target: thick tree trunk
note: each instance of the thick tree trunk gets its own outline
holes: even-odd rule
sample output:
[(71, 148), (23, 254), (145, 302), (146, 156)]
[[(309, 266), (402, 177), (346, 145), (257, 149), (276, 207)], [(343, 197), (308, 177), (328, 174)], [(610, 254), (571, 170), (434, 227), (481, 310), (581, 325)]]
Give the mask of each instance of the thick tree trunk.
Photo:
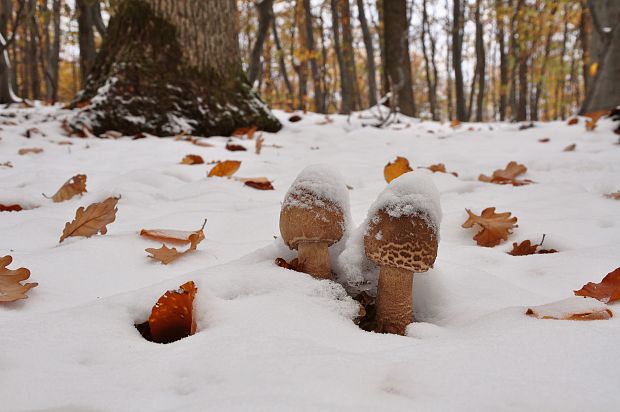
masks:
[[(12, 0), (2, 0), (0, 7), (0, 81), (0, 104), (5, 104), (17, 102), (19, 100), (13, 90), (13, 75), (8, 52), (8, 26), (13, 20), (12, 13), (13, 15)], [(16, 24), (19, 20), (19, 14), (16, 18)], [(12, 29), (16, 30), (16, 25)]]
[(304, 17), (306, 34), (305, 37), (305, 44), (310, 63), (314, 92), (315, 110), (319, 113), (325, 113), (323, 93), (321, 86), (320, 71), (318, 66), (314, 39), (313, 20), (310, 3), (310, 0), (303, 0), (304, 10)]
[(384, 26), (385, 54), (386, 73), (387, 73), (389, 85), (389, 90), (395, 94), (391, 97), (396, 100), (400, 112), (408, 116), (416, 116), (416, 110), (413, 93), (411, 66), (409, 52), (407, 5), (405, 0), (384, 0), (383, 4)]
[(256, 39), (252, 49), (251, 53), (248, 77), (250, 85), (254, 86), (254, 84), (258, 79), (261, 67), (261, 59), (264, 42), (268, 35), (269, 30), (273, 17), (273, 12), (272, 8), (273, 4), (273, 0), (259, 0), (256, 6), (258, 14), (258, 31)]
[(349, 0), (338, 0), (340, 11), (340, 15), (342, 35), (342, 50), (344, 61), (344, 65), (348, 87), (351, 92), (351, 106), (352, 110), (358, 110), (360, 106), (360, 95), (357, 80), (357, 76), (353, 48), (353, 40), (351, 22), (351, 14)]
[(620, 105), (620, 1), (614, 0), (602, 0), (594, 1), (588, 1), (593, 26), (590, 50), (590, 57), (596, 65), (588, 93), (580, 111), (581, 114), (602, 110), (608, 110)]
[(78, 27), (78, 35), (80, 54), (80, 84), (83, 89), (86, 85), (87, 78), (91, 71), (95, 63), (96, 55), (96, 48), (95, 43), (93, 14), (91, 10), (93, 6), (90, 0), (76, 0)]
[(36, 8), (37, 4), (35, 0), (30, 0), (29, 5), (29, 9), (28, 30), (29, 34), (28, 51), (30, 66), (30, 79), (31, 97), (35, 100), (39, 100), (41, 96), (40, 94), (41, 88), (40, 84), (40, 79), (37, 61), (38, 59), (38, 49), (40, 45), (38, 43), (38, 27), (36, 19)]
[(376, 71), (374, 57), (374, 49), (371, 35), (365, 13), (364, 0), (357, 0), (358, 13), (367, 57), (366, 63), (368, 84), (368, 103), (371, 107), (377, 104), (377, 96)]
[(466, 121), (466, 106), (464, 90), (464, 85), (462, 69), (462, 52), (464, 11), (462, 9), (462, 0), (453, 0), (453, 17), (452, 40), (452, 59), (454, 71), (454, 77), (456, 100), (456, 117), (458, 121)]
[(124, 0), (110, 22), (105, 39), (85, 88), (74, 101), (74, 105), (89, 104), (74, 117), (71, 124), (79, 129), (83, 124), (98, 134), (108, 130), (116, 130), (126, 134), (133, 134), (141, 131), (160, 136), (169, 136), (184, 132), (207, 136), (216, 135), (228, 135), (239, 127), (256, 126), (261, 130), (276, 131), (282, 127), (266, 106), (251, 89), (243, 72), (237, 36), (236, 12), (236, 0)]

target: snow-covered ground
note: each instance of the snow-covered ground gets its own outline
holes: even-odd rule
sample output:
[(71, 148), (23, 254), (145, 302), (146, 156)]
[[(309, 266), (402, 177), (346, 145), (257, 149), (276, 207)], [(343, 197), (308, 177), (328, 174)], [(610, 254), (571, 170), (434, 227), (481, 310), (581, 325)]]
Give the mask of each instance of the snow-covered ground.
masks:
[[(585, 132), (583, 124), (542, 123), (521, 132), (516, 124), (472, 124), (453, 129), (448, 125), (413, 120), (390, 129), (362, 128), (362, 118), (333, 116), (334, 122), (322, 125), (323, 116), (307, 114), (297, 123), (287, 122), (288, 114), (278, 113), (285, 126), (279, 134), (267, 134), (261, 155), (254, 154), (254, 141), (236, 140), (250, 150), (242, 152), (225, 151), (226, 138), (208, 139), (215, 147), (199, 147), (188, 142), (154, 138), (113, 140), (66, 138), (59, 123), (68, 112), (52, 108), (6, 109), (0, 114), (0, 163), (10, 161), (14, 168), (0, 167), (0, 203), (26, 205), (30, 210), (0, 213), (0, 256), (13, 255), (12, 268), (23, 266), (32, 270), (31, 281), (40, 283), (25, 300), (0, 306), (0, 411), (309, 410), (368, 411), (560, 411), (617, 410), (620, 403), (620, 356), (620, 305), (612, 304), (613, 319), (587, 322), (543, 320), (525, 316), (526, 308), (567, 298), (588, 281), (596, 282), (620, 264), (620, 202), (602, 196), (620, 189), (620, 145), (609, 120), (601, 120), (595, 132)], [(277, 267), (273, 259), (294, 257), (277, 238), (281, 200), (300, 170), (311, 163), (327, 163), (339, 170), (349, 187), (352, 223), (361, 225), (371, 204), (386, 186), (382, 167), (397, 156), (407, 157), (414, 168), (443, 162), (460, 177), (438, 173), (431, 175), (441, 194), (443, 214), (439, 252), (435, 268), (414, 278), (414, 322), (405, 337), (363, 332), (352, 321), (359, 308), (339, 284)], [(166, 345), (144, 341), (133, 324), (145, 321), (159, 296), (189, 280), (194, 280), (199, 290), (194, 304), (199, 330), (194, 336)], [(137, 235), (141, 228), (198, 229), (206, 217), (205, 239), (195, 251), (166, 266), (148, 258), (144, 249), (160, 245)], [(76, 209), (120, 193), (118, 212), (106, 235), (58, 241), (66, 222), (73, 219)], [(517, 216), (519, 226), (507, 241), (494, 248), (478, 247), (472, 239), (474, 230), (461, 228), (468, 208), (477, 213), (490, 206)], [(275, 191), (259, 191), (227, 178), (205, 178), (210, 165), (180, 165), (181, 158), (193, 152), (206, 160), (242, 160), (237, 176), (272, 178)], [(513, 160), (526, 164), (531, 185), (515, 187), (478, 182), (479, 173), (490, 174)], [(55, 204), (40, 194), (52, 195), (69, 177), (86, 173), (88, 194)], [(546, 233), (545, 247), (558, 249), (561, 253), (518, 257), (508, 255), (512, 242), (530, 239), (537, 243)], [(17, 155), (19, 148), (42, 147), (40, 154)], [(44, 133), (23, 137), (24, 130), (34, 127)], [(562, 151), (575, 142), (575, 152)]]

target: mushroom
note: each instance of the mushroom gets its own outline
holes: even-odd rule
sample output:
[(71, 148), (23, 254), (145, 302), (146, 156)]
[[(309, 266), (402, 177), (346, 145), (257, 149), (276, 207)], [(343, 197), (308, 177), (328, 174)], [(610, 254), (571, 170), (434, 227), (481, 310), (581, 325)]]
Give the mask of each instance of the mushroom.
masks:
[(405, 174), (394, 180), (379, 197), (370, 209), (367, 222), (367, 230), (363, 240), (366, 257), (380, 266), (377, 290), (376, 311), (377, 331), (404, 335), (407, 325), (413, 321), (413, 279), (414, 273), (424, 272), (433, 266), (437, 255), (439, 226), (441, 215), (438, 192), (431, 179), (419, 172)]
[(345, 229), (346, 211), (348, 207), (348, 194), (346, 186), (338, 174), (326, 165), (317, 165), (308, 167), (301, 172), (291, 186), (285, 197), (280, 214), (280, 230), (284, 243), (290, 248), (298, 251), (298, 259), (300, 270), (317, 278), (330, 279), (332, 275), (330, 257), (328, 248), (342, 238)]

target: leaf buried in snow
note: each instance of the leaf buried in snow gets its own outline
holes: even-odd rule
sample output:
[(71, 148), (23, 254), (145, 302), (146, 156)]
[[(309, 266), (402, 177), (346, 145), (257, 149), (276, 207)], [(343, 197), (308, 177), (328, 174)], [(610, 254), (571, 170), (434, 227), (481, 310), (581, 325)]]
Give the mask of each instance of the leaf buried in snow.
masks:
[(609, 199), (618, 200), (620, 200), (620, 191), (617, 191), (612, 193), (606, 194), (603, 196)]
[(497, 184), (511, 184), (514, 186), (520, 186), (529, 184), (534, 182), (530, 180), (519, 180), (515, 178), (527, 172), (527, 168), (522, 164), (512, 161), (507, 164), (506, 169), (496, 169), (491, 177), (481, 174), (479, 177), (479, 181)]
[(282, 268), (291, 270), (301, 272), (301, 267), (297, 258), (295, 258), (289, 262), (288, 262), (283, 258), (279, 257), (275, 259), (275, 264), (280, 267)]
[(154, 306), (149, 317), (148, 322), (150, 337), (150, 341), (158, 343), (170, 343), (192, 335), (196, 332), (196, 323), (193, 314), (193, 303), (197, 290), (193, 281), (189, 281), (176, 290), (170, 290), (160, 297), (158, 301)]
[(565, 152), (570, 152), (575, 151), (576, 147), (576, 144), (571, 144), (567, 146), (562, 150)]
[(79, 174), (74, 176), (65, 182), (61, 187), (51, 198), (55, 203), (62, 202), (70, 199), (77, 195), (80, 195), (88, 191), (86, 189), (86, 185), (87, 175)]
[(513, 248), (508, 254), (515, 256), (523, 256), (537, 254), (547, 254), (558, 253), (558, 251), (554, 249), (537, 249), (542, 245), (538, 244), (532, 244), (530, 240), (526, 240), (519, 243), (513, 242)]
[(140, 236), (145, 237), (150, 239), (167, 243), (182, 244), (189, 244), (193, 242), (197, 245), (201, 241), (205, 239), (204, 230), (207, 220), (205, 219), (201, 228), (195, 231), (186, 231), (163, 229), (142, 229), (140, 232)]
[(477, 224), (481, 229), (473, 238), (479, 246), (489, 247), (493, 247), (499, 244), (502, 240), (506, 240), (512, 232), (513, 228), (517, 227), (517, 217), (511, 217), (511, 212), (499, 213), (495, 213), (495, 207), (491, 207), (483, 210), (481, 215), (477, 216), (468, 209), (466, 209), (469, 216), (468, 220), (461, 226), (464, 228), (471, 228)]
[(594, 283), (590, 282), (583, 286), (580, 290), (574, 291), (575, 295), (591, 297), (600, 300), (601, 302), (608, 303), (613, 302), (620, 299), (620, 266), (613, 271), (607, 274), (600, 283)]
[(592, 131), (596, 129), (598, 120), (602, 117), (609, 114), (611, 112), (608, 110), (598, 110), (598, 111), (587, 113), (584, 116), (588, 118), (588, 120), (586, 120), (586, 130), (588, 131)]
[(11, 264), (12, 260), (12, 257), (8, 255), (0, 258), (0, 302), (10, 302), (22, 299), (26, 299), (28, 297), (26, 294), (29, 290), (37, 286), (39, 283), (28, 283), (22, 284), (21, 282), (28, 279), (30, 276), (30, 271), (24, 267), (13, 270), (8, 269), (7, 266)]
[(560, 301), (554, 302), (544, 305), (536, 306), (528, 308), (525, 314), (540, 319), (569, 320), (605, 320), (610, 319), (613, 315), (612, 311), (604, 304), (592, 298), (572, 297)]
[(20, 155), (33, 154), (37, 154), (43, 152), (43, 150), (42, 148), (38, 148), (34, 147), (36, 148), (23, 148), (18, 150), (18, 154)]
[(244, 183), (244, 185), (251, 187), (258, 190), (274, 190), (270, 180), (265, 177), (258, 177), (254, 178), (235, 178)]
[(387, 164), (384, 168), (384, 176), (385, 180), (389, 183), (396, 178), (405, 173), (411, 172), (413, 169), (410, 167), (409, 162), (406, 158), (398, 156), (395, 161)]
[(241, 137), (246, 136), (249, 140), (253, 139), (254, 134), (257, 130), (257, 126), (253, 126), (251, 127), (245, 127), (239, 128), (233, 131), (231, 135), (237, 137)]
[(118, 210), (116, 206), (120, 197), (108, 197), (105, 201), (98, 203), (94, 203), (90, 205), (85, 209), (81, 207), (77, 209), (75, 217), (73, 221), (67, 223), (60, 238), (59, 243), (68, 237), (79, 236), (90, 237), (98, 233), (107, 234), (107, 225), (115, 221), (116, 213)]
[(191, 154), (187, 154), (189, 155), (184, 156), (180, 163), (186, 165), (191, 165), (204, 164), (204, 162), (203, 158), (199, 155)]
[(447, 172), (445, 164), (441, 163), (437, 163), (439, 164), (434, 164), (430, 165), (427, 169), (428, 169), (434, 173), (449, 173), (455, 176), (456, 178), (459, 175), (455, 172)]
[(219, 162), (210, 170), (207, 177), (211, 177), (215, 176), (220, 177), (225, 177), (232, 176), (240, 167), (241, 161), (225, 160), (227, 161)]
[[(150, 231), (150, 235), (143, 235), (146, 237), (171, 243), (175, 243), (190, 244), (189, 248), (182, 252), (179, 251), (175, 248), (169, 248), (165, 245), (163, 245), (159, 248), (148, 248), (144, 250), (151, 255), (148, 256), (166, 265), (186, 254), (197, 249), (198, 244), (205, 239), (203, 228), (206, 224), (206, 218), (202, 227), (202, 228), (196, 231), (192, 232), (158, 230)], [(153, 232), (159, 235), (166, 235), (164, 236), (153, 236)]]
[(550, 142), (550, 138), (542, 138), (537, 141), (541, 143), (546, 143)]
[(11, 212), (15, 211), (15, 212), (24, 210), (22, 206), (18, 204), (6, 205), (0, 204), (0, 212)]
[(247, 149), (243, 146), (239, 144), (227, 143), (225, 147), (227, 149), (225, 150), (234, 151), (246, 151)]

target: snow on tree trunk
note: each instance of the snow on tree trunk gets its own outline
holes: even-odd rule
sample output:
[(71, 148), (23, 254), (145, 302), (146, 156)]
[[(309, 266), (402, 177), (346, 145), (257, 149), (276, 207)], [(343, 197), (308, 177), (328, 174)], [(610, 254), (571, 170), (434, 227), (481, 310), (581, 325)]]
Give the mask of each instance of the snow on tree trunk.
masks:
[(85, 86), (73, 102), (73, 107), (84, 107), (71, 119), (71, 125), (78, 129), (87, 125), (96, 135), (112, 129), (127, 134), (145, 132), (160, 136), (169, 136), (184, 132), (205, 136), (228, 135), (238, 127), (256, 126), (260, 129), (274, 132), (280, 129), (281, 125), (247, 83), (241, 64), (237, 33), (235, 0), (124, 0), (110, 22), (104, 42)]

